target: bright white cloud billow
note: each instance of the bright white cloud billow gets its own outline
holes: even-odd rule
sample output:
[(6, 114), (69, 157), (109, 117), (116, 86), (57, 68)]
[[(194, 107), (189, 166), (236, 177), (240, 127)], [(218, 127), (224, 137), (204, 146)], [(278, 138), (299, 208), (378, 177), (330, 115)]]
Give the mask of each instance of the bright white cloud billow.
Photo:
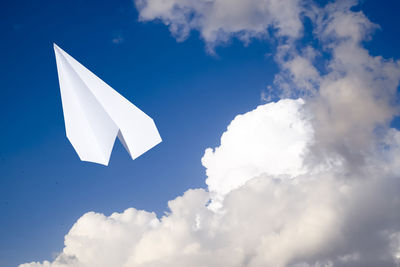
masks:
[(303, 99), (293, 100), (286, 99), (279, 102), (260, 106), (256, 109), (245, 114), (239, 115), (232, 121), (227, 130), (221, 137), (221, 145), (214, 150), (210, 148), (205, 151), (202, 161), (208, 177), (206, 181), (209, 190), (213, 195), (213, 206), (219, 205), (218, 201), (222, 199), (224, 195), (243, 185), (249, 180), (262, 174), (274, 176), (285, 176), (289, 178), (297, 176), (306, 172), (303, 162), (303, 158), (307, 151), (306, 150), (312, 139), (313, 132), (310, 120), (302, 111), (304, 103)]
[[(313, 4), (306, 12), (300, 8), (309, 5), (310, 1), (246, 1), (142, 0), (136, 2), (143, 20), (159, 19), (170, 26), (172, 32), (184, 37), (193, 29), (200, 31), (205, 41), (213, 44), (239, 35), (250, 37), (265, 34), (269, 27), (274, 27), (291, 38), (279, 40), (275, 59), (281, 70), (276, 76), (274, 88), (284, 96), (296, 97), (262, 105), (251, 111), (234, 118), (221, 138), (221, 144), (213, 149), (207, 149), (202, 159), (207, 175), (207, 189), (192, 189), (168, 203), (170, 212), (159, 219), (154, 213), (132, 209), (109, 216), (90, 212), (80, 218), (65, 237), (65, 246), (62, 253), (52, 262), (24, 264), (20, 267), (85, 267), (120, 266), (126, 267), (197, 266), (301, 267), (344, 266), (400, 266), (400, 131), (389, 127), (389, 123), (399, 110), (395, 100), (400, 77), (400, 67), (398, 61), (370, 55), (362, 45), (376, 27), (360, 12), (350, 10), (355, 1), (337, 1), (322, 7)], [(301, 17), (303, 13), (312, 20), (315, 37), (329, 57), (322, 58), (317, 48), (306, 45), (299, 47), (291, 46), (301, 32)], [(285, 8), (286, 12), (271, 15), (274, 8)], [(323, 69), (317, 67), (316, 61), (325, 63)]]

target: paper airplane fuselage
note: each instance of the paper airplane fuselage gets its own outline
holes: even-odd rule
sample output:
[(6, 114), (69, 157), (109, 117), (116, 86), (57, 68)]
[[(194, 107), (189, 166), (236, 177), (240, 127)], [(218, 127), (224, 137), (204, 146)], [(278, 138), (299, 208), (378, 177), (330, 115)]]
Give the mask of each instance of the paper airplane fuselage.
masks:
[(133, 160), (162, 141), (153, 119), (143, 112), (73, 58), (55, 44), (54, 44), (64, 117), (65, 121), (66, 135), (82, 161), (87, 161), (107, 165), (109, 161), (113, 146), (117, 136), (128, 152)]

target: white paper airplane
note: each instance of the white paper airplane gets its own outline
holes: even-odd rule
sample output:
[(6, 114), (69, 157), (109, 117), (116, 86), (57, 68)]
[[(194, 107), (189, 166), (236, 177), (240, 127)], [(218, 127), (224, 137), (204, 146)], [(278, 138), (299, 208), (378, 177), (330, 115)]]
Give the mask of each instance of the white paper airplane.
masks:
[(99, 164), (108, 165), (113, 146), (117, 136), (128, 152), (133, 160), (162, 141), (153, 119), (143, 112), (60, 48), (54, 44), (64, 117), (67, 137), (76, 151), (82, 161), (94, 162)]

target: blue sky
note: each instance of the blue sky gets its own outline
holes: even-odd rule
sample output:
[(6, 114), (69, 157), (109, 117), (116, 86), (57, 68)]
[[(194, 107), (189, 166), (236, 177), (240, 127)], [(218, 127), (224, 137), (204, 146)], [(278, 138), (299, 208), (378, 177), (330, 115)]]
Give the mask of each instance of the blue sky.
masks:
[[(0, 116), (1, 120), (0, 147), (0, 266), (11, 266), (28, 261), (49, 259), (63, 248), (64, 236), (79, 217), (86, 212), (93, 211), (108, 214), (131, 207), (153, 211), (162, 216), (168, 202), (189, 188), (205, 187), (205, 173), (200, 161), (206, 147), (217, 147), (221, 133), (236, 115), (251, 110), (261, 103), (260, 94), (272, 81), (278, 69), (272, 58), (265, 55), (275, 52), (273, 45), (267, 41), (255, 41), (246, 47), (238, 40), (217, 48), (217, 57), (208, 54), (196, 31), (184, 42), (177, 42), (162, 23), (138, 22), (138, 15), (131, 1), (58, 1), (10, 1), (1, 5), (0, 73), (2, 84), (0, 91)], [(117, 141), (108, 167), (81, 162), (66, 138), (53, 47), (54, 42), (153, 118), (158, 126), (163, 142), (133, 162), (121, 145)], [(366, 45), (374, 55), (380, 54), (386, 57), (400, 58), (400, 19), (398, 15), (400, 4), (390, 0), (380, 1), (366, 0), (360, 7), (372, 21), (382, 26), (374, 35), (374, 39)]]

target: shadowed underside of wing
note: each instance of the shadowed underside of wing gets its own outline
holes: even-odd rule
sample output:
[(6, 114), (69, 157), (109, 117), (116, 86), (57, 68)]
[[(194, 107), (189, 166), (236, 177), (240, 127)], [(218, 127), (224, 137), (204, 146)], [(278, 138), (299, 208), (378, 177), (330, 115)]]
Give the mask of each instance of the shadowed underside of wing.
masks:
[(152, 117), (151, 118), (135, 106), (91, 72), (56, 45), (54, 45), (64, 114), (65, 124), (67, 136), (79, 156), (81, 160), (108, 165), (109, 159), (117, 135), (133, 160), (162, 141)]

